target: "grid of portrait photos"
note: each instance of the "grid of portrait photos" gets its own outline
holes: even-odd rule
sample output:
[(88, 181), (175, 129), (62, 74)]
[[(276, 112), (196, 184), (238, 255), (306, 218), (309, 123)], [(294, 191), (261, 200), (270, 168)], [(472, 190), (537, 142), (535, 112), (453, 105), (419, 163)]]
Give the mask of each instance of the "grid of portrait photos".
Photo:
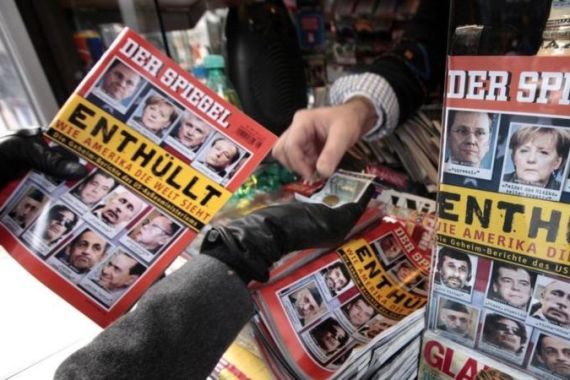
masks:
[(570, 281), (541, 274), (516, 264), (474, 256), (454, 248), (438, 247), (437, 258), (434, 273), (434, 283), (429, 312), (429, 327), (462, 344), (479, 350), (500, 361), (523, 368), (544, 379), (570, 379)]
[(93, 85), (87, 94), (87, 99), (139, 132), (156, 144), (171, 152), (197, 170), (224, 186), (231, 182), (251, 157), (252, 153), (223, 132), (223, 128), (217, 128), (178, 102), (141, 76), (120, 58), (114, 58), (102, 72), (101, 76), (95, 80)]
[(25, 178), (0, 211), (0, 222), (25, 246), (32, 252), (37, 260), (105, 309), (110, 309), (159, 257), (183, 232), (184, 227), (122, 186), (108, 174), (88, 164), (89, 175), (78, 181), (56, 181), (41, 174), (32, 172)]
[[(304, 276), (276, 293), (292, 327), (305, 349), (317, 363), (330, 369), (334, 369), (342, 365), (355, 347), (366, 343), (401, 319), (378, 312), (363, 296), (355, 285), (347, 267), (337, 254), (333, 254), (331, 259), (318, 270)], [(392, 231), (384, 234), (370, 244), (374, 253), (379, 259), (389, 281), (399, 289), (427, 297), (427, 292), (425, 288), (426, 280), (419, 270), (410, 262), (404, 253), (404, 249)]]
[(442, 175), (444, 183), (500, 193), (553, 201), (570, 201), (570, 181), (567, 180), (569, 171), (568, 159), (570, 148), (570, 119), (541, 116), (478, 111), (462, 109), (448, 109), (446, 115), (447, 131), (444, 137), (444, 158)]

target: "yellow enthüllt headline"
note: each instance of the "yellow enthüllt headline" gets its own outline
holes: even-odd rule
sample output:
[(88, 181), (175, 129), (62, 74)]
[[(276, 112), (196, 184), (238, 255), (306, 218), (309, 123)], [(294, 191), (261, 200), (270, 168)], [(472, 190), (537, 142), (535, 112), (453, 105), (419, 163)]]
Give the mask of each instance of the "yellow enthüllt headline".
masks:
[(439, 243), (485, 257), (512, 263), (545, 272), (570, 277), (570, 205), (556, 202), (534, 199), (527, 199), (517, 196), (489, 192), (442, 184), (438, 196), (438, 239)]
[(227, 190), (152, 141), (79, 95), (73, 95), (57, 116), (47, 133), (51, 138), (68, 147), (79, 155), (110, 173), (124, 185), (152, 203), (160, 207), (174, 217), (195, 230), (201, 229), (231, 196), (231, 192)]
[(389, 272), (385, 270), (379, 259), (370, 245), (363, 239), (355, 239), (342, 246), (338, 251), (351, 273), (351, 276), (354, 282), (368, 302), (380, 313), (386, 317), (398, 320), (403, 318), (426, 304), (428, 298), (413, 293), (407, 290), (402, 282)]

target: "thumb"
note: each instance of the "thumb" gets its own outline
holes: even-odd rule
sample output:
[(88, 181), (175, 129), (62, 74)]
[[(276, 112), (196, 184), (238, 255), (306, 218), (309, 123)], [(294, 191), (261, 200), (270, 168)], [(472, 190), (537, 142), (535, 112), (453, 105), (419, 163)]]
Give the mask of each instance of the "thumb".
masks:
[(31, 167), (48, 175), (63, 179), (78, 179), (84, 177), (87, 173), (87, 169), (77, 161), (77, 157), (66, 151), (52, 149), (40, 139), (33, 142), (33, 149), (30, 156), (30, 165)]
[(366, 209), (371, 199), (375, 192), (375, 187), (370, 183), (356, 202), (348, 203), (336, 208), (329, 208), (328, 210), (331, 220), (336, 220), (335, 227), (339, 229), (335, 232), (340, 238), (344, 238), (356, 224)]
[(320, 176), (327, 178), (333, 174), (345, 153), (356, 141), (350, 130), (341, 126), (341, 128), (330, 128), (327, 139), (316, 164), (317, 171)]
[(50, 174), (56, 177), (63, 179), (78, 179), (82, 178), (87, 175), (87, 169), (82, 165), (79, 162), (68, 159), (61, 156), (59, 154), (50, 152), (49, 155), (54, 157), (51, 160), (53, 163), (50, 168), (45, 173), (50, 172)]

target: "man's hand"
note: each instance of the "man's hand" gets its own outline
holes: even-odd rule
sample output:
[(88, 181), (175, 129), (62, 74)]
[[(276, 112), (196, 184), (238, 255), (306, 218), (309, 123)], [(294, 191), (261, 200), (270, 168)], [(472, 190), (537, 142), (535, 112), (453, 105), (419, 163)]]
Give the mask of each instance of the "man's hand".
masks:
[(61, 151), (57, 151), (47, 145), (39, 132), (29, 134), (20, 134), (8, 136), (0, 139), (0, 161), (2, 168), (0, 172), (0, 187), (22, 174), (27, 170), (35, 170), (60, 179), (76, 179), (81, 178), (87, 174), (87, 170), (77, 160), (71, 153), (66, 154)]
[(347, 102), (337, 106), (298, 111), (295, 115), (292, 123), (280, 138), (273, 149), (273, 156), (289, 169), (301, 175), (306, 179), (311, 179), (315, 173), (321, 177), (326, 178), (332, 175), (346, 151), (356, 143), (360, 137), (372, 128), (377, 118), (376, 112), (372, 104), (364, 97), (354, 97)]
[(345, 204), (336, 208), (331, 208), (322, 204), (301, 203), (297, 202), (272, 206), (257, 210), (246, 216), (231, 221), (223, 226), (213, 226), (204, 239), (201, 249), (202, 253), (212, 256), (225, 263), (239, 274), (246, 283), (253, 279), (263, 282), (268, 280), (270, 267), (284, 255), (293, 251), (309, 248), (333, 247), (342, 242), (364, 212), (374, 192), (374, 187), (370, 184), (358, 201)]

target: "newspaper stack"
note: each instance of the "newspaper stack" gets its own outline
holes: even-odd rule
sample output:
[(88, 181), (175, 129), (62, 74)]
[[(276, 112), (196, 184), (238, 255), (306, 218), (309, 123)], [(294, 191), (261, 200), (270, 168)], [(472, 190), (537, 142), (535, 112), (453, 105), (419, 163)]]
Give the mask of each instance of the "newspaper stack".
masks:
[(420, 352), (420, 335), (425, 327), (425, 308), (421, 308), (392, 327), (385, 330), (374, 338), (371, 342), (355, 352), (345, 364), (332, 378), (337, 379), (366, 379), (370, 378), (379, 379), (413, 379), (417, 378), (418, 360)]
[[(375, 373), (383, 373), (388, 377), (406, 378), (414, 376), (418, 357), (401, 353), (419, 352), (419, 343), (415, 341), (423, 328), (423, 307), (427, 302), (428, 283), (431, 249), (421, 250), (418, 245), (422, 240), (430, 241), (433, 236), (433, 223), (412, 227), (411, 220), (429, 220), (420, 209), (404, 212), (397, 204), (413, 204), (433, 212), (435, 202), (391, 191), (385, 191), (379, 197), (381, 207), (377, 207), (384, 216), (365, 231), (336, 250), (320, 256), (307, 263), (302, 252), (289, 259), (285, 265), (295, 268), (254, 292), (254, 298), (259, 309), (256, 326), (263, 353), (277, 378), (309, 378), (318, 379), (358, 377)], [(302, 266), (295, 265), (295, 256), (304, 262)]]
[(403, 167), (413, 181), (424, 184), (429, 192), (435, 192), (437, 188), (439, 155), (440, 149), (441, 127), (438, 121), (431, 120), (420, 111), (397, 127), (394, 133), (378, 140), (368, 142), (360, 141), (357, 149), (364, 155), (371, 155), (379, 164), (391, 167)]

